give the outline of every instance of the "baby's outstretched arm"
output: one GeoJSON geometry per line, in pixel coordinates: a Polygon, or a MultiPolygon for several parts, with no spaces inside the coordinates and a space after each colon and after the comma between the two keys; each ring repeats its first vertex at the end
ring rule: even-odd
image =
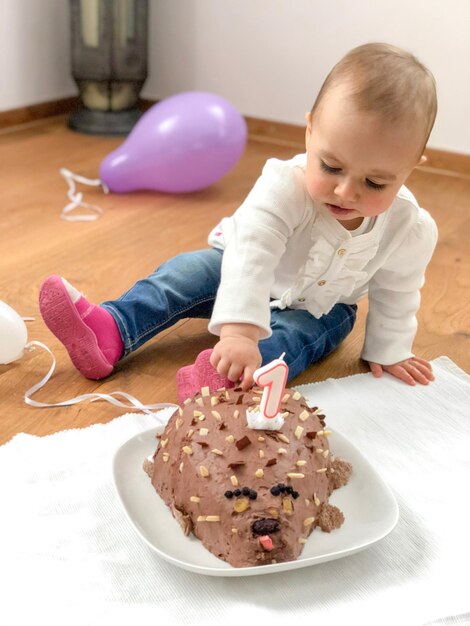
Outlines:
{"type": "Polygon", "coordinates": [[[368,362],[373,375],[376,377],[381,377],[384,371],[389,373],[410,385],[415,385],[417,381],[422,384],[427,385],[430,381],[434,380],[431,364],[425,360],[417,357],[411,357],[395,364],[389,365],[382,365],[372,362],[368,362]]]}
{"type": "Polygon", "coordinates": [[[236,382],[243,376],[241,385],[242,389],[247,390],[254,385],[253,374],[256,369],[260,367],[262,360],[260,352],[258,348],[258,342],[260,334],[260,330],[256,325],[241,323],[225,324],[222,328],[219,342],[215,345],[211,357],[211,364],[221,376],[228,377],[231,381],[236,382]]]}

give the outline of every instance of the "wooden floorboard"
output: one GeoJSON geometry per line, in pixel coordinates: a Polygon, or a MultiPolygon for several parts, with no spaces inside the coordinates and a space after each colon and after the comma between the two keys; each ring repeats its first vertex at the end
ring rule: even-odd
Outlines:
{"type": "MultiPolygon", "coordinates": [[[[34,397],[44,402],[57,402],[82,393],[124,391],[131,393],[145,403],[176,401],[175,374],[178,368],[193,361],[199,351],[213,345],[217,339],[207,333],[207,322],[200,320],[184,321],[155,338],[140,350],[121,362],[111,377],[101,382],[85,380],[73,369],[64,350],[41,321],[37,303],[38,289],[42,280],[52,272],[64,275],[94,302],[115,297],[167,258],[177,253],[206,246],[207,234],[220,218],[233,212],[245,197],[268,157],[290,158],[300,150],[297,145],[258,136],[249,141],[245,154],[231,173],[209,189],[190,195],[169,195],[145,192],[103,195],[99,189],[86,190],[86,201],[98,204],[104,209],[104,215],[95,222],[67,222],[60,219],[60,211],[66,203],[66,186],[58,172],[63,166],[92,179],[97,176],[101,160],[123,140],[113,138],[102,138],[77,134],[67,129],[65,116],[60,116],[0,131],[0,297],[24,316],[35,316],[36,320],[27,323],[29,339],[46,343],[57,357],[57,368],[51,382],[34,397]]],[[[457,172],[448,174],[422,169],[415,172],[409,181],[410,188],[437,221],[440,233],[438,248],[429,268],[422,298],[415,352],[429,359],[445,354],[466,371],[470,371],[469,320],[470,266],[468,247],[470,237],[470,180],[457,172]]],[[[109,421],[125,411],[102,402],[55,409],[38,409],[25,406],[23,392],[41,379],[49,369],[50,356],[41,349],[35,349],[13,364],[0,366],[0,444],[20,432],[44,435],[66,428],[84,427],[93,423],[109,421]]],[[[367,371],[359,356],[363,339],[366,301],[359,306],[358,322],[352,334],[337,351],[293,381],[298,384],[367,371]]]]}

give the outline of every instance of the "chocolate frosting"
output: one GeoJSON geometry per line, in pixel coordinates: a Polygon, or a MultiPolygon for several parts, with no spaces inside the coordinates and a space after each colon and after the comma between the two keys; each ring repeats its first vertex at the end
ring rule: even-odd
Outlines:
{"type": "Polygon", "coordinates": [[[171,417],[162,435],[152,463],[145,464],[156,490],[169,507],[186,534],[193,533],[212,553],[236,567],[279,562],[298,559],[306,540],[317,525],[328,532],[342,524],[344,517],[340,511],[327,503],[332,490],[346,483],[351,472],[351,465],[344,460],[332,460],[329,447],[324,415],[320,415],[318,409],[308,407],[305,399],[297,392],[287,389],[281,407],[286,422],[280,431],[254,430],[247,426],[246,411],[259,403],[262,391],[256,387],[246,393],[239,389],[221,390],[212,395],[198,393],[171,417]],[[337,470],[341,473],[341,481],[334,475],[337,470]]]}

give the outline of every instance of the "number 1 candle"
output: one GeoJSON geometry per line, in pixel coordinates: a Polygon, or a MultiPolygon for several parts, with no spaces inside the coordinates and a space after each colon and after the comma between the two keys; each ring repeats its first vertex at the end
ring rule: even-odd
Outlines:
{"type": "Polygon", "coordinates": [[[279,411],[283,396],[288,375],[288,367],[283,359],[285,352],[278,358],[265,365],[255,371],[253,377],[256,384],[263,388],[263,393],[260,404],[259,412],[247,411],[248,424],[251,428],[264,429],[276,429],[283,425],[284,421],[279,411]]]}

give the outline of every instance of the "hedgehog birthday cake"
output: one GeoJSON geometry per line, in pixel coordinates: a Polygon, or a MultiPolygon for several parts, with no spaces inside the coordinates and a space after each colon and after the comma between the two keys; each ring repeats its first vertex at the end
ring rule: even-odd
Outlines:
{"type": "Polygon", "coordinates": [[[351,473],[351,463],[332,456],[329,446],[325,417],[318,408],[311,408],[299,392],[285,389],[280,406],[280,422],[271,422],[268,428],[249,426],[247,417],[258,412],[263,390],[254,386],[248,393],[240,388],[222,389],[212,393],[206,387],[189,399],[173,414],[159,439],[159,444],[153,456],[144,461],[144,468],[157,492],[168,506],[186,535],[193,533],[211,553],[235,567],[243,567],[295,560],[299,557],[308,538],[315,528],[328,532],[340,527],[344,520],[343,512],[327,502],[333,490],[346,484],[351,473]]]}

